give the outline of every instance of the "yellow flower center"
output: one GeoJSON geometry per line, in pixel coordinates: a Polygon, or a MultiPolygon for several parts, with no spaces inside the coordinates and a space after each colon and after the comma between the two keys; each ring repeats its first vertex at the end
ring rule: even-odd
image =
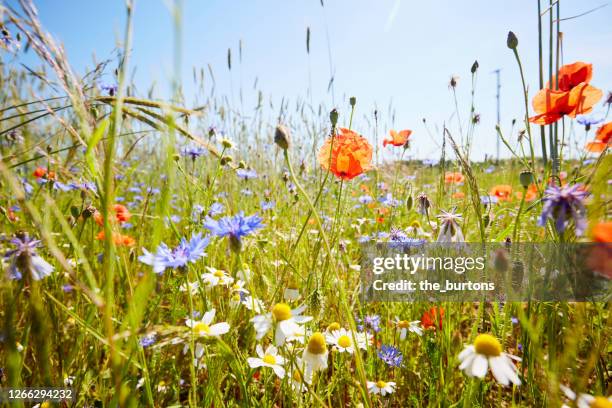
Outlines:
{"type": "Polygon", "coordinates": [[[481,334],[476,337],[474,343],[475,351],[479,354],[487,356],[499,356],[502,351],[502,347],[500,343],[496,338],[489,334],[481,334]]]}
{"type": "Polygon", "coordinates": [[[302,377],[299,371],[300,370],[295,369],[293,372],[293,373],[292,377],[294,381],[302,383],[302,377]]]}
{"type": "Polygon", "coordinates": [[[239,294],[235,294],[232,296],[232,300],[236,302],[239,302],[240,300],[240,296],[239,294]]]}
{"type": "Polygon", "coordinates": [[[291,309],[288,304],[282,303],[277,303],[272,309],[272,313],[274,317],[277,321],[282,321],[287,320],[292,317],[291,310],[291,309]]]}
{"type": "Polygon", "coordinates": [[[349,347],[352,343],[352,342],[349,336],[345,335],[343,335],[339,337],[337,342],[340,347],[345,348],[349,347]]]}
{"type": "Polygon", "coordinates": [[[397,323],[397,324],[399,328],[408,328],[410,324],[409,322],[405,320],[402,320],[397,323]]]}
{"type": "Polygon", "coordinates": [[[197,334],[204,332],[204,333],[208,334],[210,331],[210,327],[206,324],[202,322],[199,322],[193,326],[193,332],[197,334]]]}
{"type": "Polygon", "coordinates": [[[387,386],[387,383],[381,380],[379,380],[376,382],[376,386],[380,389],[381,389],[387,386]]]}
{"type": "Polygon", "coordinates": [[[328,325],[327,330],[327,331],[332,332],[340,329],[341,328],[340,324],[336,322],[332,322],[332,323],[328,325]]]}
{"type": "Polygon", "coordinates": [[[213,273],[214,276],[218,278],[222,278],[223,276],[223,271],[217,270],[213,273]]]}
{"type": "Polygon", "coordinates": [[[266,354],[263,358],[264,363],[270,364],[272,365],[276,364],[276,357],[272,355],[268,354],[266,354]]]}
{"type": "Polygon", "coordinates": [[[320,332],[314,332],[310,338],[307,347],[307,351],[312,354],[319,355],[324,354],[327,350],[325,338],[320,332]]]}
{"type": "Polygon", "coordinates": [[[411,224],[412,227],[416,229],[422,228],[421,227],[421,225],[419,221],[413,221],[411,224]]]}
{"type": "Polygon", "coordinates": [[[612,402],[607,398],[600,396],[598,396],[591,402],[589,406],[592,408],[612,408],[612,402]]]}

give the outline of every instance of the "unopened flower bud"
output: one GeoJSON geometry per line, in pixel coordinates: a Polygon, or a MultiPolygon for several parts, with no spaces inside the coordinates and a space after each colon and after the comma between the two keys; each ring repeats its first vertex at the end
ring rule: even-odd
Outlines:
{"type": "Polygon", "coordinates": [[[279,125],[276,127],[274,139],[275,144],[281,148],[281,149],[286,150],[289,148],[290,140],[289,132],[287,128],[283,125],[279,125]]]}
{"type": "Polygon", "coordinates": [[[515,34],[511,31],[509,31],[507,38],[507,44],[508,48],[513,49],[513,50],[517,48],[518,44],[518,39],[515,34]]]}
{"type": "Polygon", "coordinates": [[[474,74],[475,74],[479,66],[477,59],[473,64],[471,68],[471,73],[474,74]]]}
{"type": "Polygon", "coordinates": [[[533,173],[530,171],[523,171],[522,173],[521,171],[519,178],[520,182],[523,187],[523,188],[527,189],[534,181],[533,173]]]}
{"type": "Polygon", "coordinates": [[[356,96],[355,98],[354,96],[349,98],[349,102],[351,107],[354,107],[356,103],[356,96]]]}
{"type": "Polygon", "coordinates": [[[334,108],[330,113],[330,119],[332,126],[332,128],[335,128],[337,124],[338,120],[338,111],[334,108]]]}

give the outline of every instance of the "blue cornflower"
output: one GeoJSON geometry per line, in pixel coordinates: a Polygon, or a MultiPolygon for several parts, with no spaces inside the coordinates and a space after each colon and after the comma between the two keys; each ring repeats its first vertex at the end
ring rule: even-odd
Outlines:
{"type": "Polygon", "coordinates": [[[358,200],[360,203],[365,205],[368,204],[372,203],[373,200],[371,196],[367,195],[363,195],[359,197],[358,200]]]}
{"type": "Polygon", "coordinates": [[[152,345],[156,342],[156,336],[157,336],[155,332],[152,332],[141,337],[139,341],[140,345],[144,348],[146,348],[152,345]]]}
{"type": "Polygon", "coordinates": [[[399,200],[394,199],[391,193],[387,193],[386,195],[382,196],[379,198],[379,202],[386,206],[396,207],[400,204],[399,200]]]}
{"type": "Polygon", "coordinates": [[[498,203],[498,199],[496,196],[484,195],[480,197],[482,205],[490,205],[498,203]]]}
{"type": "Polygon", "coordinates": [[[574,220],[576,235],[581,236],[587,228],[586,210],[584,201],[589,194],[584,188],[583,184],[575,184],[561,187],[555,186],[550,186],[545,190],[545,194],[543,199],[544,205],[542,212],[538,221],[538,226],[545,226],[549,218],[555,220],[555,226],[558,232],[562,233],[567,226],[569,216],[574,220]]]}
{"type": "Polygon", "coordinates": [[[54,267],[47,262],[36,253],[36,249],[39,245],[41,241],[30,238],[27,233],[20,233],[10,241],[16,248],[5,253],[4,257],[11,260],[8,269],[10,279],[22,279],[24,273],[29,273],[33,280],[39,280],[49,275],[54,271],[54,267]]]}
{"type": "Polygon", "coordinates": [[[425,159],[422,161],[423,165],[428,166],[434,166],[438,164],[440,160],[438,159],[425,159]]]}
{"type": "Polygon", "coordinates": [[[158,246],[156,252],[152,253],[143,248],[144,254],[139,257],[139,261],[148,265],[152,266],[155,273],[160,274],[164,272],[166,268],[178,268],[186,266],[189,262],[194,263],[200,258],[206,256],[204,251],[210,241],[209,236],[203,237],[201,233],[192,235],[191,240],[187,241],[183,236],[177,248],[171,249],[163,242],[158,246]]]}
{"type": "Polygon", "coordinates": [[[103,92],[109,93],[107,94],[112,97],[117,93],[118,87],[116,84],[112,84],[102,83],[99,85],[99,89],[103,92]]]}
{"type": "Polygon", "coordinates": [[[372,331],[376,333],[380,331],[380,315],[366,315],[363,321],[358,317],[356,318],[357,326],[358,331],[372,331]]]}
{"type": "Polygon", "coordinates": [[[199,157],[206,154],[207,150],[199,146],[189,146],[191,147],[187,147],[183,148],[181,152],[183,156],[189,157],[194,161],[199,157]]]}
{"type": "Polygon", "coordinates": [[[223,204],[216,202],[212,204],[211,205],[207,214],[209,217],[215,217],[215,216],[223,214],[225,211],[223,204]]]}
{"type": "Polygon", "coordinates": [[[258,176],[257,172],[255,170],[249,169],[237,169],[236,171],[236,175],[244,180],[248,180],[257,178],[258,176]]]}
{"type": "Polygon", "coordinates": [[[604,121],[604,117],[603,117],[599,115],[595,115],[591,114],[592,115],[582,115],[577,117],[577,122],[582,125],[588,128],[589,128],[593,125],[595,125],[600,123],[604,121]]]}
{"type": "Polygon", "coordinates": [[[400,350],[391,345],[382,345],[377,354],[380,359],[385,362],[388,366],[395,367],[400,367],[402,364],[403,356],[400,350]]]}
{"type": "Polygon", "coordinates": [[[262,201],[261,203],[261,207],[262,211],[266,211],[274,209],[275,205],[275,202],[273,201],[262,201]]]}
{"type": "Polygon", "coordinates": [[[246,216],[245,217],[243,211],[233,216],[227,216],[217,220],[207,217],[204,223],[204,227],[210,230],[215,235],[219,237],[229,237],[231,248],[237,251],[241,249],[241,239],[246,236],[251,234],[264,226],[262,223],[263,219],[257,215],[246,216]]]}
{"type": "Polygon", "coordinates": [[[409,247],[414,247],[423,245],[425,241],[420,239],[409,237],[407,235],[404,231],[398,228],[391,228],[388,238],[389,240],[389,247],[397,249],[405,249],[409,247]]]}
{"type": "Polygon", "coordinates": [[[491,166],[487,167],[484,171],[485,173],[490,174],[494,172],[495,171],[495,167],[494,166],[491,166]]]}

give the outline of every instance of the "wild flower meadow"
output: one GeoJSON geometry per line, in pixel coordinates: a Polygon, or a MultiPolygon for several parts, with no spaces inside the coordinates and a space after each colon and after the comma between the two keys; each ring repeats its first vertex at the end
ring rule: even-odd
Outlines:
{"type": "MultiPolygon", "coordinates": [[[[331,107],[300,102],[272,107],[277,114],[267,117],[259,108],[245,116],[226,99],[210,94],[198,106],[187,107],[178,88],[173,100],[160,100],[135,91],[129,80],[133,3],[127,0],[125,35],[118,58],[102,62],[89,72],[75,72],[58,40],[46,32],[32,3],[22,0],[16,5],[0,5],[0,326],[0,388],[68,386],[76,391],[73,401],[39,402],[39,406],[340,407],[560,407],[612,407],[610,344],[612,316],[609,302],[365,302],[360,295],[361,244],[383,241],[398,247],[431,243],[612,242],[610,211],[612,123],[609,114],[612,98],[586,53],[581,61],[563,61],[560,0],[526,12],[540,17],[540,49],[539,84],[526,84],[521,42],[513,32],[499,42],[516,59],[515,75],[523,78],[524,114],[509,135],[501,125],[493,132],[511,158],[474,162],[470,155],[479,114],[456,99],[455,88],[470,85],[452,77],[448,90],[464,126],[408,123],[397,129],[380,129],[377,112],[369,112],[371,127],[354,127],[354,116],[360,113],[359,94],[331,107]],[[425,160],[403,160],[413,140],[429,133],[442,145],[438,157],[425,160]],[[578,159],[566,159],[570,124],[588,136],[578,159]],[[25,52],[36,54],[43,68],[33,71],[13,59],[25,52]],[[378,157],[381,150],[394,151],[398,160],[388,163],[378,157]]],[[[612,278],[610,248],[603,246],[594,267],[603,277],[612,278]]],[[[476,61],[470,71],[474,79],[480,69],[476,61]]],[[[30,406],[31,402],[13,401],[14,406],[30,406]]]]}

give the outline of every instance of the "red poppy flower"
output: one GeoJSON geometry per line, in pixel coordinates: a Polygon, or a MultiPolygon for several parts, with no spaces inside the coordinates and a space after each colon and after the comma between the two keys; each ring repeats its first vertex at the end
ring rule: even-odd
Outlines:
{"type": "MultiPolygon", "coordinates": [[[[128,209],[124,206],[120,204],[115,204],[113,207],[113,211],[115,214],[115,221],[121,224],[122,223],[126,222],[131,218],[131,214],[128,209]]],[[[103,226],[104,223],[102,215],[100,212],[96,211],[94,214],[94,220],[98,225],[103,226]]]]}
{"type": "MultiPolygon", "coordinates": [[[[581,62],[575,62],[575,63],[563,65],[559,70],[558,75],[558,90],[567,92],[571,90],[582,83],[589,83],[592,78],[592,64],[581,62]]],[[[550,86],[550,82],[547,81],[546,88],[555,88],[556,81],[556,77],[553,75],[553,87],[550,86]]]]}
{"type": "Polygon", "coordinates": [[[346,128],[339,128],[338,133],[335,137],[328,138],[320,150],[318,156],[318,160],[323,168],[331,172],[337,177],[344,180],[349,180],[368,171],[371,167],[372,153],[372,147],[366,139],[360,135],[346,128]]]}
{"type": "Polygon", "coordinates": [[[601,90],[592,86],[587,83],[582,83],[567,91],[544,89],[540,90],[535,96],[532,101],[533,107],[537,115],[529,118],[530,122],[541,125],[547,125],[555,122],[565,115],[575,118],[578,114],[585,114],[591,112],[594,105],[602,98],[603,94],[601,90]]]}
{"type": "MultiPolygon", "coordinates": [[[[130,236],[121,234],[117,232],[113,232],[112,236],[113,238],[113,242],[118,246],[124,246],[129,247],[134,246],[136,242],[135,239],[130,236]]],[[[96,238],[99,240],[103,240],[105,239],[105,235],[104,231],[100,231],[97,235],[96,238]]]]}
{"type": "Polygon", "coordinates": [[[610,143],[612,138],[612,122],[607,122],[609,123],[604,124],[600,127],[598,129],[596,133],[596,139],[602,142],[603,143],[610,143]]]}
{"type": "Polygon", "coordinates": [[[442,325],[444,314],[444,309],[435,306],[424,312],[421,318],[421,324],[423,328],[428,329],[432,328],[435,329],[437,328],[442,329],[442,325]]]}
{"type": "Polygon", "coordinates": [[[455,199],[461,199],[465,198],[465,194],[463,192],[459,191],[458,191],[454,193],[453,193],[451,197],[455,199]]]}
{"type": "Polygon", "coordinates": [[[403,146],[407,143],[412,131],[407,129],[406,130],[402,130],[398,132],[394,130],[390,130],[389,134],[392,138],[388,139],[387,138],[383,140],[383,146],[387,146],[388,143],[394,146],[403,146]]]}
{"type": "Polygon", "coordinates": [[[33,173],[33,176],[36,178],[40,178],[44,177],[47,173],[47,169],[41,167],[37,167],[33,173]]]}
{"type": "Polygon", "coordinates": [[[592,232],[593,239],[597,242],[608,243],[612,243],[612,220],[607,222],[603,222],[599,223],[593,227],[592,232]]]}
{"type": "Polygon", "coordinates": [[[462,173],[456,172],[448,172],[446,173],[445,174],[445,183],[449,184],[454,183],[454,184],[458,184],[463,182],[465,178],[462,173]]]}
{"type": "Polygon", "coordinates": [[[512,187],[509,185],[495,185],[490,191],[490,195],[497,197],[500,201],[510,201],[512,196],[512,187]]]}
{"type": "MultiPolygon", "coordinates": [[[[537,188],[535,184],[530,184],[525,194],[525,200],[526,202],[530,202],[536,199],[537,195],[537,188]]],[[[519,191],[515,193],[518,199],[522,199],[523,195],[523,193],[519,191]]]]}

